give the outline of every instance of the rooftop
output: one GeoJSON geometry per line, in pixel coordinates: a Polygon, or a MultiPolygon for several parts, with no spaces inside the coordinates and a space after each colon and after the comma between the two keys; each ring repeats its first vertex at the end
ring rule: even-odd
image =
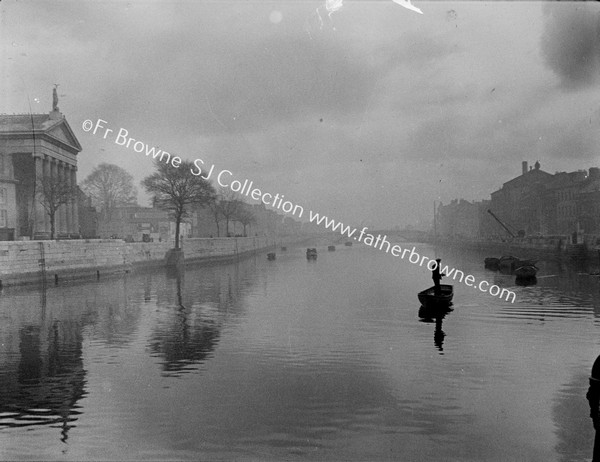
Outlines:
{"type": "Polygon", "coordinates": [[[33,130],[43,132],[47,131],[51,128],[63,122],[64,118],[61,114],[60,117],[51,117],[51,114],[0,114],[0,133],[30,132],[33,130]]]}

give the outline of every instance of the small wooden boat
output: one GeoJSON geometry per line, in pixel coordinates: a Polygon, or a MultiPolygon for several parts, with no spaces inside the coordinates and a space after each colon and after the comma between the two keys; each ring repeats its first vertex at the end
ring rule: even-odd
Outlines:
{"type": "Polygon", "coordinates": [[[491,269],[494,270],[498,270],[500,262],[500,258],[489,257],[484,259],[484,264],[485,268],[491,269]]]}
{"type": "Polygon", "coordinates": [[[346,241],[344,245],[347,246],[351,246],[354,244],[350,241],[346,241]]]}
{"type": "Polygon", "coordinates": [[[328,251],[335,251],[336,249],[334,245],[330,245],[329,247],[328,245],[328,251]]]}
{"type": "Polygon", "coordinates": [[[525,265],[519,267],[514,270],[514,274],[519,278],[531,278],[536,276],[538,269],[538,268],[533,265],[525,265]]]}
{"type": "Polygon", "coordinates": [[[502,256],[499,260],[498,264],[498,268],[502,273],[507,274],[516,274],[516,270],[519,268],[529,266],[534,267],[538,260],[532,259],[521,259],[517,257],[511,256],[502,256]]]}
{"type": "Polygon", "coordinates": [[[448,307],[452,301],[453,295],[453,286],[446,284],[440,284],[440,293],[438,294],[435,293],[435,285],[425,290],[418,293],[418,298],[422,305],[427,308],[436,307],[448,307]]]}
{"type": "Polygon", "coordinates": [[[272,260],[271,261],[276,259],[276,253],[272,252],[268,253],[267,256],[268,260],[272,260]]]}
{"type": "Polygon", "coordinates": [[[499,259],[499,263],[498,265],[499,269],[504,271],[505,272],[511,273],[515,268],[515,264],[518,260],[519,259],[513,256],[503,256],[499,259]]]}
{"type": "Polygon", "coordinates": [[[316,259],[317,257],[317,252],[316,248],[307,248],[306,255],[307,259],[316,259]]]}
{"type": "Polygon", "coordinates": [[[537,279],[534,275],[533,277],[516,277],[515,282],[516,285],[521,286],[529,286],[537,284],[537,279]]]}

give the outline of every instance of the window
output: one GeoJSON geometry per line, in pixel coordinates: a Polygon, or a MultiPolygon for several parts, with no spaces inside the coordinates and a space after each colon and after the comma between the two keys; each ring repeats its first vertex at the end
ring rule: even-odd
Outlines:
{"type": "Polygon", "coordinates": [[[7,190],[6,188],[0,188],[0,204],[6,204],[7,190]]]}
{"type": "Polygon", "coordinates": [[[1,210],[0,211],[0,228],[6,228],[7,226],[7,210],[3,209],[1,210]]]}
{"type": "Polygon", "coordinates": [[[0,154],[0,176],[5,176],[6,172],[6,158],[5,156],[0,154]]]}

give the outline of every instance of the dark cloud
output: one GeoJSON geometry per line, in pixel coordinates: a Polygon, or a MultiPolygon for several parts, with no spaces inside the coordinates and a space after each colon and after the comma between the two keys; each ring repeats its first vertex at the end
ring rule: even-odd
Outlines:
{"type": "Polygon", "coordinates": [[[547,4],[545,8],[546,18],[545,29],[542,38],[542,52],[547,65],[560,77],[561,83],[565,88],[574,89],[589,86],[600,82],[600,8],[597,2],[552,2],[547,4]]]}

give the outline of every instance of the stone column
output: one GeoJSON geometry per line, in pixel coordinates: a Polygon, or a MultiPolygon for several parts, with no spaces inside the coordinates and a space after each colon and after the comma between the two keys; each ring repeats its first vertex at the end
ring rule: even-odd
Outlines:
{"type": "MultiPolygon", "coordinates": [[[[65,206],[66,223],[66,227],[65,231],[68,233],[73,233],[72,226],[72,206],[73,198],[71,197],[65,206]]],[[[64,164],[64,169],[65,183],[71,188],[71,164],[64,164]]]]}
{"type": "Polygon", "coordinates": [[[76,174],[77,168],[74,164],[73,166],[72,164],[70,172],[71,180],[71,184],[76,192],[74,199],[72,203],[72,232],[79,234],[78,208],[77,182],[76,174]]]}
{"type": "Polygon", "coordinates": [[[33,189],[37,195],[34,199],[34,212],[33,217],[34,221],[33,226],[34,235],[36,233],[44,230],[44,218],[45,210],[39,200],[43,198],[40,181],[43,177],[42,164],[42,158],[37,156],[34,157],[35,169],[35,179],[36,183],[33,189]]]}
{"type": "MultiPolygon", "coordinates": [[[[53,182],[57,177],[57,161],[54,159],[50,158],[49,160],[50,164],[50,176],[53,182]]],[[[55,234],[54,238],[56,239],[59,228],[58,224],[59,222],[59,214],[58,211],[55,215],[55,234]]]]}
{"type": "MultiPolygon", "coordinates": [[[[59,216],[59,222],[60,224],[59,229],[62,234],[66,231],[66,204],[62,204],[58,209],[57,213],[59,216]]],[[[65,185],[65,163],[59,160],[58,165],[58,178],[61,185],[65,185]]]]}
{"type": "MultiPolygon", "coordinates": [[[[51,175],[50,170],[50,160],[48,156],[44,156],[42,163],[43,169],[43,177],[46,179],[50,178],[51,175]]],[[[44,231],[48,233],[50,232],[50,218],[47,212],[45,210],[44,217],[44,231]]]]}

